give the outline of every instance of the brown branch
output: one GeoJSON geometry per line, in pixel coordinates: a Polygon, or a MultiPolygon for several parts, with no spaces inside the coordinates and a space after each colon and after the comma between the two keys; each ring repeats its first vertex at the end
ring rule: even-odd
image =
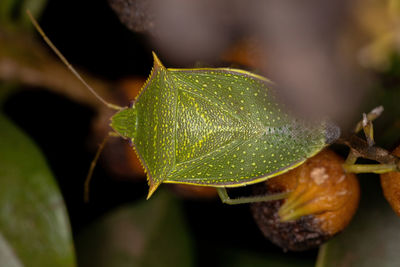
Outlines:
{"type": "Polygon", "coordinates": [[[382,164],[391,165],[396,166],[398,172],[400,169],[400,158],[393,155],[388,151],[380,147],[376,146],[369,146],[367,142],[361,138],[355,135],[351,135],[350,137],[340,138],[336,143],[345,145],[349,147],[354,155],[358,157],[364,158],[376,161],[382,164]]]}

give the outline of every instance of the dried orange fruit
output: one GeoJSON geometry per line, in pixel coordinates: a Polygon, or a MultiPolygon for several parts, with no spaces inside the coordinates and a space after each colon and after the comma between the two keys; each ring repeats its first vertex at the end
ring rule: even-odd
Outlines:
{"type": "MultiPolygon", "coordinates": [[[[390,173],[385,173],[380,175],[381,180],[381,184],[383,191],[385,197],[391,206],[394,211],[400,216],[400,172],[388,172],[390,173]]],[[[400,146],[399,146],[391,153],[396,156],[400,156],[400,146]]]]}
{"type": "Polygon", "coordinates": [[[360,192],[358,181],[354,174],[346,174],[342,167],[343,159],[331,151],[326,149],[308,160],[300,166],[284,174],[269,180],[254,189],[259,194],[285,192],[291,192],[288,199],[270,202],[263,202],[251,204],[253,215],[259,227],[266,237],[285,250],[305,250],[317,246],[342,230],[349,223],[357,208],[359,200],[360,192]]]}

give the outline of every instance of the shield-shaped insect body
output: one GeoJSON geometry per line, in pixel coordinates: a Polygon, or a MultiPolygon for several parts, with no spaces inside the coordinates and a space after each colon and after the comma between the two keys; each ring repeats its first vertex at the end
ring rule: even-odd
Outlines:
{"type": "Polygon", "coordinates": [[[132,106],[122,109],[111,118],[111,127],[123,137],[132,141],[133,145],[147,172],[150,188],[148,198],[161,183],[180,183],[219,187],[236,187],[259,182],[294,168],[321,150],[327,144],[327,136],[332,139],[332,127],[324,123],[312,126],[292,118],[278,103],[271,88],[271,83],[265,78],[246,71],[227,68],[181,69],[168,69],[163,66],[154,53],[154,66],[151,74],[139,95],[132,106]]]}

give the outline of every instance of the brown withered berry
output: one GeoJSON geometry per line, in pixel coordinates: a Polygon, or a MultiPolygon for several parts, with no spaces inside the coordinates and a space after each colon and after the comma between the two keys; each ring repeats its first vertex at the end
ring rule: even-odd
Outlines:
{"type": "Polygon", "coordinates": [[[256,195],[286,192],[290,192],[288,198],[276,201],[255,203],[251,205],[252,212],[256,222],[264,235],[274,243],[286,250],[300,251],[309,249],[318,246],[342,230],[348,224],[355,213],[359,202],[360,192],[358,180],[354,174],[346,174],[342,167],[343,159],[331,151],[326,149],[296,168],[284,174],[268,180],[264,183],[257,185],[254,190],[256,195]]]}
{"type": "MultiPolygon", "coordinates": [[[[388,172],[390,173],[385,173],[380,175],[382,189],[385,197],[391,206],[394,211],[400,216],[400,172],[388,172]]],[[[399,146],[391,153],[396,156],[400,156],[400,146],[399,146]]]]}

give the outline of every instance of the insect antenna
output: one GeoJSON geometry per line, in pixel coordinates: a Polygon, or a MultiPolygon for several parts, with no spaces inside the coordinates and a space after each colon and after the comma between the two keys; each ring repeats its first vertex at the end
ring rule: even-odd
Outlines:
{"type": "Polygon", "coordinates": [[[112,109],[119,110],[123,109],[121,107],[108,102],[105,100],[99,95],[96,92],[80,75],[75,69],[63,55],[56,47],[43,31],[39,24],[33,16],[29,10],[26,10],[27,14],[32,23],[36,29],[43,38],[46,43],[67,67],[82,83],[95,97],[108,107],[112,109]]]}
{"type": "Polygon", "coordinates": [[[90,184],[93,174],[94,169],[96,165],[100,155],[104,148],[106,144],[110,137],[119,137],[119,135],[114,132],[109,132],[100,144],[97,150],[94,158],[91,163],[87,176],[84,183],[84,202],[87,203],[89,202],[89,198],[90,184]]]}

